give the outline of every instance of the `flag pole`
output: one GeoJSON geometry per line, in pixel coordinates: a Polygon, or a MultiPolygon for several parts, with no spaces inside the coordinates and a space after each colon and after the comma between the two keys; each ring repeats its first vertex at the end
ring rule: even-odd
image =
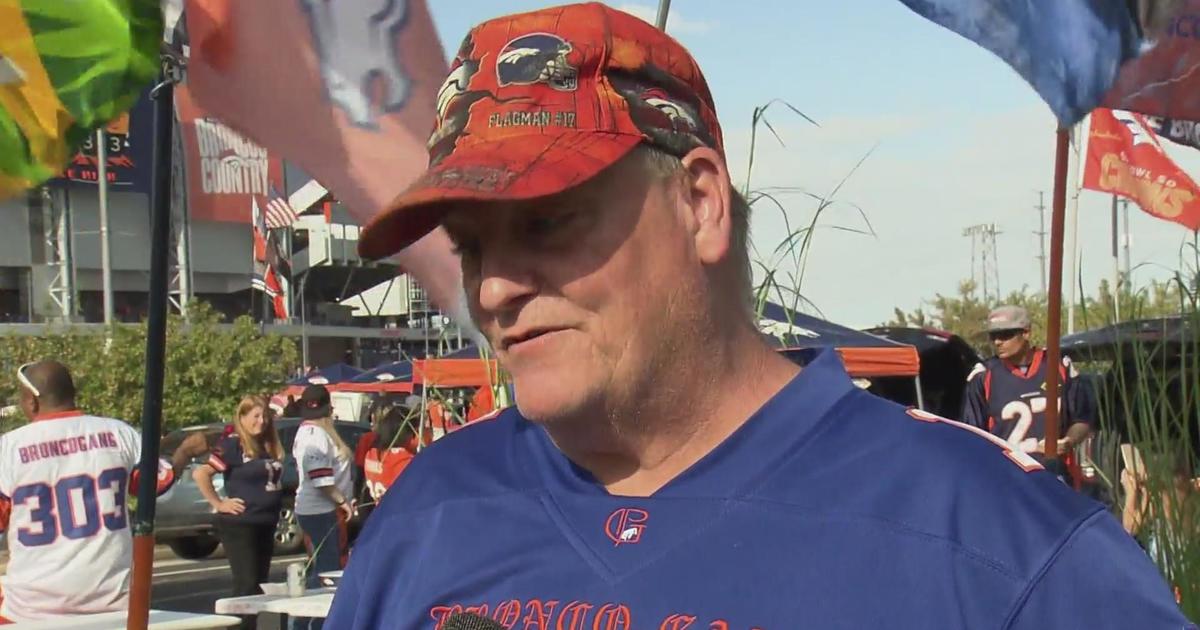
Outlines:
{"type": "Polygon", "coordinates": [[[656,26],[659,30],[666,31],[666,25],[670,7],[670,0],[660,0],[656,20],[656,26]]]}
{"type": "MultiPolygon", "coordinates": [[[[113,325],[114,314],[112,273],[108,203],[107,152],[107,135],[104,127],[99,127],[95,133],[96,150],[98,170],[99,234],[100,238],[103,306],[103,320],[106,327],[113,325]]],[[[107,330],[105,338],[111,341],[111,330],[107,330]]]]}
{"type": "Polygon", "coordinates": [[[1122,283],[1121,278],[1119,253],[1120,249],[1119,243],[1120,239],[1120,234],[1118,218],[1118,198],[1116,194],[1111,194],[1111,255],[1113,266],[1113,271],[1111,293],[1113,297],[1114,313],[1114,323],[1119,323],[1121,319],[1120,296],[1122,283]]]}
{"type": "Polygon", "coordinates": [[[1067,266],[1066,278],[1067,286],[1067,334],[1073,334],[1075,330],[1075,308],[1077,300],[1077,294],[1079,270],[1079,242],[1078,237],[1079,215],[1079,204],[1082,187],[1081,182],[1083,171],[1082,159],[1086,154],[1083,149],[1087,136],[1088,126],[1086,122],[1078,123],[1073,129],[1074,160],[1072,162],[1072,170],[1074,174],[1070,178],[1072,189],[1071,204],[1066,215],[1070,223],[1065,251],[1071,256],[1066,262],[1067,266]]]}
{"type": "Polygon", "coordinates": [[[1058,129],[1056,139],[1056,155],[1052,209],[1050,266],[1046,342],[1047,365],[1046,374],[1046,399],[1052,402],[1045,407],[1045,457],[1049,460],[1057,457],[1057,442],[1059,434],[1059,401],[1061,355],[1060,342],[1061,332],[1062,280],[1067,176],[1070,144],[1069,129],[1058,129]]]}
{"type": "Polygon", "coordinates": [[[171,218],[172,130],[174,111],[174,85],[180,71],[165,57],[158,84],[151,93],[154,102],[154,134],[151,197],[151,253],[145,362],[145,381],[141,422],[142,442],[138,469],[139,477],[136,512],[133,524],[133,558],[126,630],[147,630],[149,616],[154,549],[154,527],[162,414],[168,293],[169,289],[168,274],[171,218]]]}

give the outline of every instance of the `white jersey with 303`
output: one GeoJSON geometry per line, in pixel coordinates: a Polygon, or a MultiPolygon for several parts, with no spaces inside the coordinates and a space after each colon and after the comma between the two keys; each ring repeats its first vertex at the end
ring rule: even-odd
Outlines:
{"type": "Polygon", "coordinates": [[[131,471],[139,460],[141,441],[139,433],[124,421],[87,415],[76,411],[43,417],[0,437],[0,500],[11,503],[11,512],[5,533],[10,556],[6,574],[0,578],[0,616],[16,621],[121,610],[127,606],[132,549],[130,522],[126,507],[131,471]]]}

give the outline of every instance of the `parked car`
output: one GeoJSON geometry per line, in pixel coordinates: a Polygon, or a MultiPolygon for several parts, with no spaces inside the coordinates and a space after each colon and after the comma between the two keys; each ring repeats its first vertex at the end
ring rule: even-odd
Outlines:
{"type": "Polygon", "coordinates": [[[1197,410],[1195,381],[1196,349],[1200,341],[1200,328],[1193,317],[1169,317],[1133,320],[1064,336],[1061,343],[1063,351],[1085,372],[1081,375],[1091,388],[1102,429],[1093,436],[1091,447],[1082,462],[1085,490],[1090,482],[1093,497],[1109,505],[1116,500],[1115,492],[1098,478],[1096,468],[1116,480],[1124,464],[1119,454],[1121,444],[1148,437],[1145,425],[1157,416],[1158,442],[1166,438],[1181,441],[1189,446],[1194,462],[1200,455],[1200,414],[1197,410]]]}
{"type": "MultiPolygon", "coordinates": [[[[946,418],[959,420],[968,377],[975,365],[983,361],[982,357],[961,337],[945,331],[931,329],[900,327],[876,327],[864,331],[901,343],[914,346],[918,350],[920,361],[920,384],[926,410],[946,418]]],[[[878,390],[876,394],[902,404],[911,406],[916,404],[912,387],[897,378],[875,383],[878,390]]]]}
{"type": "MultiPolygon", "coordinates": [[[[155,527],[157,539],[169,546],[176,555],[186,559],[202,559],[212,554],[219,544],[214,528],[215,515],[201,494],[192,477],[193,468],[207,461],[207,454],[192,461],[181,474],[181,478],[157,500],[155,527]]],[[[303,538],[294,510],[294,495],[298,485],[298,472],[291,451],[300,419],[285,418],[275,421],[285,453],[282,481],[284,492],[283,506],[275,536],[275,554],[280,555],[298,553],[303,547],[303,538]]],[[[207,424],[172,431],[164,440],[162,450],[164,457],[169,457],[184,439],[196,431],[204,432],[211,450],[226,429],[226,424],[207,424]]],[[[337,422],[335,426],[343,439],[353,450],[361,437],[371,429],[367,423],[337,422]]],[[[357,464],[354,469],[355,496],[362,496],[363,473],[357,464]]],[[[350,534],[354,537],[366,514],[364,510],[350,523],[350,534]]],[[[220,493],[223,486],[223,475],[214,475],[213,481],[215,487],[220,493]]]]}

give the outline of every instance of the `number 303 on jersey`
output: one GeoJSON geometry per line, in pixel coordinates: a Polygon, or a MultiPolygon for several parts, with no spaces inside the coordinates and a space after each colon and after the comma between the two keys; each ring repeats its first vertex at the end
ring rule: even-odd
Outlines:
{"type": "Polygon", "coordinates": [[[11,499],[17,538],[26,547],[36,547],[52,544],[60,535],[68,539],[80,539],[94,536],[103,527],[110,531],[119,531],[127,528],[126,497],[129,472],[122,468],[109,468],[95,477],[83,474],[62,478],[52,486],[45,483],[28,484],[16,488],[11,499]],[[27,509],[27,519],[20,519],[20,510],[15,508],[27,509]]]}

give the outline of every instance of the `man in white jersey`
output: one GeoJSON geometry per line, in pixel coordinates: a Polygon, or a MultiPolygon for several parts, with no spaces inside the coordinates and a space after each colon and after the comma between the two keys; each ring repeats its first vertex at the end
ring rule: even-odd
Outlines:
{"type": "MultiPolygon", "coordinates": [[[[10,558],[6,573],[0,580],[0,622],[18,622],[53,617],[123,610],[127,605],[132,544],[126,499],[136,486],[136,475],[130,476],[140,458],[140,433],[124,421],[88,415],[76,409],[74,384],[67,367],[55,361],[44,361],[19,367],[20,405],[30,423],[0,437],[0,531],[6,532],[10,558]]],[[[177,467],[161,462],[157,490],[164,493],[196,445],[189,444],[177,450],[177,467]]]]}

